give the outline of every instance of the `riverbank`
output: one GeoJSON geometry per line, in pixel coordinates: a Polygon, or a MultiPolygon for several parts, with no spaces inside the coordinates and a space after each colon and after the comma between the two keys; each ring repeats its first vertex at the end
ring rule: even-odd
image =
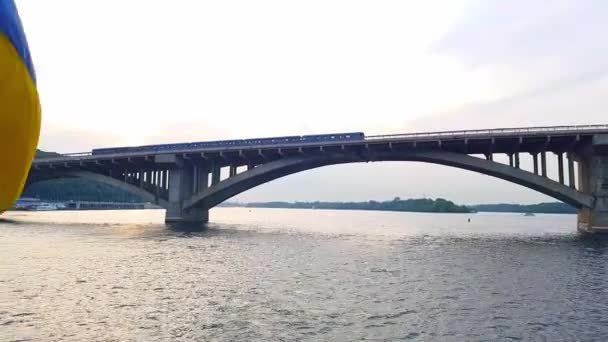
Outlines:
{"type": "Polygon", "coordinates": [[[317,209],[350,210],[392,211],[405,212],[438,213],[466,213],[485,212],[508,213],[549,214],[576,214],[577,212],[575,208],[561,202],[550,202],[534,204],[506,204],[502,203],[498,204],[458,205],[450,201],[441,198],[435,199],[412,199],[402,200],[398,197],[391,201],[345,202],[323,202],[319,201],[309,202],[287,202],[283,201],[263,202],[241,203],[227,202],[220,205],[222,207],[268,208],[299,209],[317,209]]]}
{"type": "Polygon", "coordinates": [[[458,205],[450,201],[441,198],[433,199],[409,199],[403,200],[398,197],[390,201],[345,202],[322,202],[318,201],[312,202],[258,202],[242,204],[236,203],[226,203],[221,206],[228,207],[269,208],[300,209],[319,209],[342,210],[359,210],[382,211],[416,212],[437,213],[470,213],[474,211],[464,205],[458,205]]]}

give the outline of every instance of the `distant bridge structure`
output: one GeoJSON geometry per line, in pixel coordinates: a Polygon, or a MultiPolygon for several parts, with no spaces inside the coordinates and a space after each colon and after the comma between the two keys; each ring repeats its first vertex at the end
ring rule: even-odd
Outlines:
{"type": "Polygon", "coordinates": [[[514,128],[380,135],[370,136],[357,140],[275,144],[269,145],[171,150],[147,152],[104,154],[100,155],[88,153],[70,154],[34,160],[26,186],[41,181],[58,178],[78,177],[107,184],[133,193],[166,209],[166,222],[207,222],[209,209],[242,192],[287,175],[328,165],[363,162],[390,161],[415,161],[445,165],[468,170],[499,178],[540,192],[578,208],[578,229],[585,232],[608,232],[608,125],[567,126],[514,128]],[[557,158],[557,180],[548,178],[547,158],[557,158]],[[522,154],[531,154],[532,170],[527,171],[519,167],[522,154]],[[506,154],[510,163],[504,164],[494,160],[497,154],[506,154]],[[221,178],[223,168],[228,169],[227,178],[221,178]]]}

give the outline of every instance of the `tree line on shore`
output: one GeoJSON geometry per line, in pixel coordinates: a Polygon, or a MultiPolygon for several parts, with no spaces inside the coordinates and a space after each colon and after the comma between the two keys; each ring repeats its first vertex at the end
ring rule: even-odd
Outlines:
{"type": "Polygon", "coordinates": [[[453,213],[497,212],[532,213],[576,213],[576,209],[564,203],[558,202],[541,203],[529,205],[517,204],[489,204],[465,206],[456,204],[451,201],[442,198],[432,199],[425,198],[421,199],[409,199],[403,200],[397,197],[391,201],[342,202],[322,202],[318,201],[310,202],[285,202],[281,201],[267,202],[239,203],[230,202],[220,205],[229,207],[268,208],[313,209],[352,210],[400,211],[412,212],[453,213]]]}
{"type": "Polygon", "coordinates": [[[312,202],[271,202],[249,203],[244,206],[248,207],[273,208],[319,209],[353,210],[399,211],[416,212],[439,212],[468,213],[472,211],[465,206],[458,205],[448,200],[442,198],[432,199],[425,198],[421,199],[407,199],[403,200],[397,197],[390,201],[345,202],[322,202],[318,201],[312,202]]]}

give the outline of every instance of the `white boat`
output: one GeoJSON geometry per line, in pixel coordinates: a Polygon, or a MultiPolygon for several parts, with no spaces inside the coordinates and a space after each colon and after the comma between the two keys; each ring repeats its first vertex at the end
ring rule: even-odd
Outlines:
{"type": "Polygon", "coordinates": [[[43,203],[39,205],[34,207],[33,210],[38,211],[43,211],[58,210],[59,208],[57,205],[48,203],[43,203]]]}

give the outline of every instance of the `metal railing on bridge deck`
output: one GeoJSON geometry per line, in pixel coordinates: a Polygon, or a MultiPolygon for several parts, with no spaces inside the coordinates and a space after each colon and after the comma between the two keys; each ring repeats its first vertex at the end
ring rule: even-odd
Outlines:
{"type": "Polygon", "coordinates": [[[584,125],[562,126],[538,127],[516,128],[483,129],[475,130],[440,131],[432,132],[391,134],[366,136],[365,140],[403,139],[432,138],[439,138],[443,137],[456,138],[478,137],[482,136],[487,137],[498,136],[519,135],[523,134],[530,135],[544,135],[550,133],[571,133],[580,132],[582,133],[604,131],[608,132],[608,124],[600,124],[598,125],[584,125]]]}

